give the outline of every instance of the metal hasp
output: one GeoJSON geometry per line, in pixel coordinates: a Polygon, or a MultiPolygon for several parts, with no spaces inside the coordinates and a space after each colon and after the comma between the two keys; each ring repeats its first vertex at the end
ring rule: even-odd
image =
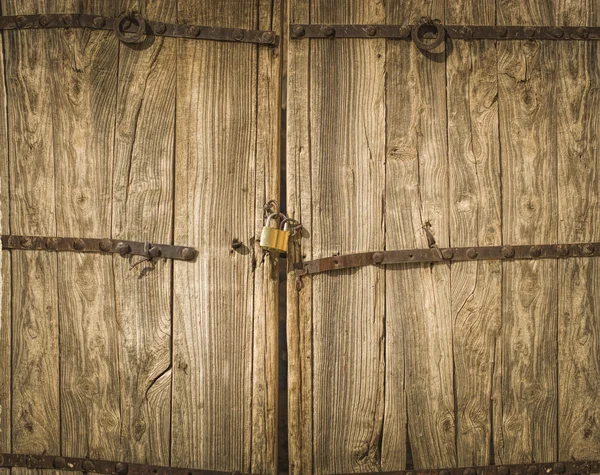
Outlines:
{"type": "Polygon", "coordinates": [[[305,275],[316,274],[339,269],[343,269],[374,265],[384,265],[422,263],[449,262],[487,260],[521,260],[581,257],[600,257],[600,243],[577,244],[496,246],[453,248],[440,248],[436,247],[410,250],[398,250],[362,253],[324,258],[296,264],[296,274],[300,277],[305,275]]]}
{"type": "Polygon", "coordinates": [[[251,475],[238,472],[227,472],[185,468],[177,468],[143,464],[136,464],[124,462],[119,462],[46,455],[8,454],[0,454],[0,468],[22,467],[32,469],[43,469],[91,473],[122,475],[233,475],[251,475]]]}
{"type": "Polygon", "coordinates": [[[278,36],[272,31],[200,26],[196,25],[163,23],[158,21],[148,21],[136,12],[122,14],[116,18],[85,14],[45,14],[10,16],[0,16],[0,30],[19,30],[53,28],[84,28],[113,31],[120,41],[127,43],[141,43],[149,36],[224,41],[229,42],[252,43],[272,46],[277,44],[278,36]]]}
{"type": "Polygon", "coordinates": [[[430,50],[443,43],[446,38],[464,40],[484,39],[497,40],[553,40],[557,41],[574,40],[600,40],[600,27],[584,26],[502,26],[480,25],[444,25],[440,20],[423,17],[416,23],[412,25],[401,25],[365,24],[357,25],[295,24],[290,26],[290,37],[296,40],[308,38],[358,38],[373,39],[382,38],[412,41],[421,49],[430,50]],[[430,41],[424,40],[430,37],[430,41]]]}
{"type": "Polygon", "coordinates": [[[481,466],[462,468],[453,468],[433,470],[434,469],[422,470],[410,470],[386,472],[372,472],[378,475],[591,475],[600,473],[600,461],[571,461],[565,462],[526,464],[500,465],[481,466]]]}
{"type": "Polygon", "coordinates": [[[124,256],[131,255],[143,256],[148,259],[157,259],[161,258],[178,260],[191,261],[196,258],[197,252],[194,248],[159,244],[152,244],[148,242],[142,242],[106,239],[49,237],[1,235],[3,249],[18,250],[28,250],[63,251],[97,253],[116,253],[124,256]]]}

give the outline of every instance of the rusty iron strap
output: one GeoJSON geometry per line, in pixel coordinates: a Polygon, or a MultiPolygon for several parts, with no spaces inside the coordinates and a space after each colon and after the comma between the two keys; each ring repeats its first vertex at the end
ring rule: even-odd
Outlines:
{"type": "Polygon", "coordinates": [[[421,470],[412,470],[381,472],[372,472],[378,475],[591,475],[600,473],[600,461],[571,461],[565,462],[526,464],[480,466],[476,467],[421,470]]]}
{"type": "Polygon", "coordinates": [[[579,257],[591,257],[600,256],[600,243],[586,243],[582,244],[528,245],[510,246],[512,245],[460,248],[431,248],[361,253],[341,256],[336,256],[309,261],[296,264],[296,272],[299,277],[306,275],[322,273],[328,271],[374,265],[385,265],[466,261],[489,260],[504,260],[541,259],[579,257]]]}
{"type": "Polygon", "coordinates": [[[438,20],[423,18],[413,25],[399,25],[367,24],[355,25],[297,24],[291,25],[290,34],[291,39],[316,38],[356,38],[375,39],[380,38],[412,40],[422,49],[432,49],[447,38],[465,40],[483,39],[500,40],[600,40],[600,27],[583,26],[510,26],[468,25],[444,25],[438,20]],[[429,43],[422,41],[426,37],[434,38],[433,42],[429,43]],[[433,47],[428,46],[437,42],[433,47]]]}
{"type": "Polygon", "coordinates": [[[0,468],[22,467],[32,469],[43,469],[103,474],[126,475],[245,475],[239,472],[223,472],[208,470],[170,467],[109,461],[46,455],[8,454],[0,454],[0,468]]]}
{"type": "Polygon", "coordinates": [[[183,24],[173,24],[146,20],[138,13],[125,13],[116,18],[85,14],[68,14],[46,14],[11,16],[0,16],[0,30],[19,30],[53,28],[84,28],[113,31],[120,41],[127,43],[141,43],[149,36],[224,41],[229,42],[252,43],[263,45],[277,45],[278,36],[272,31],[255,30],[234,28],[212,27],[183,24]]]}
{"type": "Polygon", "coordinates": [[[141,242],[107,239],[50,237],[1,235],[3,249],[18,250],[35,250],[104,253],[116,253],[124,256],[131,255],[143,256],[149,259],[156,259],[160,258],[189,261],[194,260],[197,254],[196,250],[191,247],[176,246],[159,244],[151,244],[147,242],[141,242]]]}

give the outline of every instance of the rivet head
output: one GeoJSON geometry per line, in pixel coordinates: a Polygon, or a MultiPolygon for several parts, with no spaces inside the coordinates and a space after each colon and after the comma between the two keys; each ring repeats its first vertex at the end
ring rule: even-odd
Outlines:
{"type": "Polygon", "coordinates": [[[232,249],[236,250],[241,248],[243,245],[243,243],[238,239],[233,239],[231,245],[232,249]]]}
{"type": "Polygon", "coordinates": [[[128,471],[128,464],[126,463],[120,462],[115,465],[115,473],[118,475],[127,475],[128,471]]]}
{"type": "Polygon", "coordinates": [[[236,41],[240,41],[244,38],[244,34],[243,30],[239,29],[236,29],[232,34],[233,39],[236,41]]]}
{"type": "Polygon", "coordinates": [[[579,27],[577,30],[577,32],[578,36],[584,39],[587,39],[589,36],[589,31],[587,28],[583,27],[579,27]]]}
{"type": "Polygon", "coordinates": [[[66,461],[63,457],[55,457],[53,460],[53,464],[54,468],[59,469],[63,469],[67,466],[66,461]]]}
{"type": "Polygon", "coordinates": [[[81,251],[85,249],[85,242],[81,239],[75,239],[72,244],[73,249],[78,250],[76,251],[81,251]]]}
{"type": "Polygon", "coordinates": [[[271,32],[264,32],[261,37],[261,41],[264,43],[270,44],[274,42],[275,38],[274,34],[271,32]]]}
{"type": "Polygon", "coordinates": [[[116,246],[116,250],[119,254],[124,255],[129,254],[131,251],[131,247],[127,244],[123,242],[119,242],[116,246]]]}
{"type": "Polygon", "coordinates": [[[442,252],[442,257],[447,260],[449,260],[453,258],[454,256],[454,251],[451,249],[443,249],[442,252]]]}
{"type": "Polygon", "coordinates": [[[373,254],[373,263],[376,264],[381,264],[383,261],[383,254],[379,252],[377,252],[373,254]]]}
{"type": "Polygon", "coordinates": [[[511,246],[503,246],[501,250],[502,254],[504,258],[513,258],[515,255],[515,249],[511,246]]]}
{"type": "Polygon", "coordinates": [[[369,36],[375,36],[377,32],[377,31],[376,27],[372,26],[368,26],[365,30],[366,34],[369,36]]]}
{"type": "Polygon", "coordinates": [[[303,26],[299,25],[295,25],[292,30],[293,35],[297,37],[301,37],[305,35],[305,29],[303,26]]]}
{"type": "Polygon", "coordinates": [[[567,257],[569,254],[569,248],[565,245],[558,245],[557,248],[557,253],[559,257],[567,257]]]}
{"type": "Polygon", "coordinates": [[[27,18],[24,16],[18,16],[15,21],[17,27],[19,28],[23,28],[26,24],[27,22],[27,18]]]}
{"type": "Polygon", "coordinates": [[[529,255],[534,258],[540,257],[542,252],[540,247],[538,246],[532,246],[529,250],[529,255]]]}
{"type": "Polygon", "coordinates": [[[26,237],[22,237],[20,240],[20,243],[21,247],[26,249],[31,247],[32,245],[32,241],[30,238],[26,237]]]}
{"type": "Polygon", "coordinates": [[[161,257],[162,253],[161,249],[160,248],[156,246],[152,246],[148,251],[149,254],[151,258],[155,259],[161,257]]]}
{"type": "Polygon", "coordinates": [[[106,21],[103,17],[99,16],[98,16],[93,19],[93,26],[98,29],[105,27],[106,21]]]}
{"type": "Polygon", "coordinates": [[[166,31],[166,26],[165,24],[161,22],[158,22],[154,24],[154,28],[153,29],[154,33],[161,35],[165,33],[166,31]]]}
{"type": "Polygon", "coordinates": [[[182,256],[184,260],[193,260],[195,257],[196,253],[194,249],[188,248],[184,248],[182,251],[182,256]]]}
{"type": "Polygon", "coordinates": [[[497,471],[498,475],[509,475],[510,473],[510,471],[509,467],[503,466],[499,466],[497,469],[497,471]]]}
{"type": "Polygon", "coordinates": [[[190,36],[196,37],[200,35],[201,29],[199,26],[190,26],[188,32],[190,36]]]}
{"type": "Polygon", "coordinates": [[[527,472],[530,475],[535,475],[537,474],[539,470],[537,466],[532,464],[528,467],[527,472]]]}
{"type": "Polygon", "coordinates": [[[526,37],[530,38],[534,37],[536,32],[535,28],[531,27],[525,27],[524,30],[523,30],[526,37]]]}
{"type": "Polygon", "coordinates": [[[70,15],[63,15],[61,19],[64,25],[70,26],[72,23],[72,16],[70,15]]]}
{"type": "Polygon", "coordinates": [[[409,26],[405,25],[404,25],[399,28],[399,37],[404,39],[408,38],[411,34],[411,30],[409,26]]]}
{"type": "Polygon", "coordinates": [[[475,259],[476,258],[478,254],[476,249],[474,248],[469,248],[466,252],[467,257],[471,259],[475,259]]]}
{"type": "Polygon", "coordinates": [[[335,30],[333,27],[329,26],[324,26],[326,27],[323,27],[322,31],[325,37],[333,37],[335,34],[335,30]]]}
{"type": "Polygon", "coordinates": [[[471,468],[468,468],[463,471],[464,475],[477,475],[477,473],[475,469],[471,468]]]}
{"type": "Polygon", "coordinates": [[[50,238],[46,240],[45,245],[46,250],[51,251],[53,251],[57,249],[58,245],[58,240],[55,238],[50,238]]]}
{"type": "Polygon", "coordinates": [[[99,249],[103,252],[109,252],[112,248],[112,241],[111,241],[107,239],[103,239],[105,240],[101,240],[99,244],[99,249]]]}
{"type": "Polygon", "coordinates": [[[496,28],[496,32],[499,37],[506,37],[508,34],[508,29],[504,26],[499,26],[496,28]]]}
{"type": "Polygon", "coordinates": [[[562,28],[556,27],[554,28],[552,28],[551,32],[554,37],[556,38],[560,38],[564,36],[564,32],[562,28]]]}
{"type": "Polygon", "coordinates": [[[90,471],[94,470],[95,466],[94,463],[89,460],[87,460],[82,463],[82,469],[85,471],[90,471]]]}
{"type": "Polygon", "coordinates": [[[583,253],[586,255],[592,255],[594,252],[594,246],[590,244],[587,244],[583,245],[583,253]]]}
{"type": "Polygon", "coordinates": [[[566,469],[565,464],[561,462],[558,462],[553,465],[553,471],[558,474],[562,474],[565,473],[566,469]]]}
{"type": "Polygon", "coordinates": [[[48,25],[50,22],[50,20],[48,16],[46,15],[41,15],[38,20],[39,24],[44,27],[48,25]]]}

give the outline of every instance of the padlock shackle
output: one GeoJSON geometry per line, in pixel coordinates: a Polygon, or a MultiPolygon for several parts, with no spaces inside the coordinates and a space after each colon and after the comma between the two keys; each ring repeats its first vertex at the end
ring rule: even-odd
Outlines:
{"type": "Polygon", "coordinates": [[[288,219],[283,213],[278,213],[273,213],[268,216],[266,222],[266,226],[270,228],[270,224],[273,217],[280,218],[284,219],[283,220],[282,222],[288,219]]]}

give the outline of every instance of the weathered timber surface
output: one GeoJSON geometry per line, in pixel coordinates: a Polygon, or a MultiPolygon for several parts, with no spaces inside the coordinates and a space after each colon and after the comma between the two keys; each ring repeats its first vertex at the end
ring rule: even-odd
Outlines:
{"type": "MultiPolygon", "coordinates": [[[[572,259],[558,263],[558,381],[559,393],[558,416],[558,458],[565,460],[597,457],[600,452],[600,330],[600,296],[597,289],[600,284],[600,264],[597,260],[572,259]]],[[[563,45],[557,45],[557,113],[558,135],[557,145],[558,169],[558,240],[593,239],[600,235],[598,221],[600,210],[599,146],[600,128],[599,105],[600,69],[598,65],[599,45],[583,43],[567,48],[563,45]]],[[[555,3],[557,24],[598,24],[600,12],[599,1],[563,0],[555,3]]]]}
{"type": "MultiPolygon", "coordinates": [[[[502,244],[501,187],[500,150],[498,136],[498,117],[497,44],[492,41],[479,40],[475,41],[456,41],[452,43],[452,53],[447,58],[447,82],[448,146],[450,201],[450,246],[497,245],[502,244]]],[[[501,327],[501,299],[502,265],[499,261],[477,263],[453,263],[451,267],[451,285],[456,418],[456,462],[458,466],[489,465],[493,460],[492,443],[495,356],[501,327]]],[[[458,24],[495,24],[495,1],[461,0],[446,2],[446,22],[458,24]]]]}
{"type": "MultiPolygon", "coordinates": [[[[279,170],[276,141],[266,140],[265,132],[277,126],[279,81],[277,49],[260,57],[257,45],[179,41],[177,53],[176,155],[175,173],[175,243],[185,242],[200,250],[196,262],[190,266],[174,266],[172,464],[180,466],[195,466],[212,469],[275,472],[275,449],[277,378],[275,354],[277,343],[277,303],[275,298],[265,299],[266,295],[276,293],[277,262],[261,251],[256,240],[262,226],[262,207],[267,200],[278,195],[274,178],[279,170]],[[244,245],[238,252],[231,249],[232,239],[239,239],[244,245]],[[259,93],[259,88],[270,88],[271,94],[259,93]]],[[[251,28],[279,21],[279,2],[202,2],[178,0],[178,21],[213,26],[251,28]]]]}
{"type": "MultiPolygon", "coordinates": [[[[10,371],[0,373],[0,444],[7,438],[5,451],[58,454],[215,469],[274,473],[276,469],[277,391],[277,262],[262,254],[257,244],[265,201],[278,197],[279,115],[281,62],[278,48],[152,37],[140,45],[121,45],[111,32],[62,29],[3,33],[7,102],[1,92],[0,138],[8,132],[8,144],[1,157],[3,231],[31,235],[100,237],[203,245],[201,257],[178,268],[166,260],[129,269],[138,260],[113,256],[5,251],[2,271],[5,284],[0,338],[2,363],[13,361],[10,371]],[[240,238],[246,246],[241,253],[231,251],[231,239],[240,238]]],[[[43,2],[3,0],[2,14],[81,12],[112,16],[124,10],[137,10],[150,19],[232,27],[280,29],[280,2],[259,0],[235,3],[153,0],[47,0],[43,2]]]]}

